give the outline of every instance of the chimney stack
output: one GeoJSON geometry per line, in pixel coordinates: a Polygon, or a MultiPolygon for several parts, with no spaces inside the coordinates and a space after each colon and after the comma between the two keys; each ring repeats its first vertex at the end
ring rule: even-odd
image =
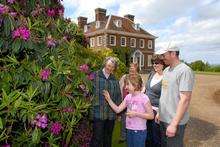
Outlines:
{"type": "Polygon", "coordinates": [[[80,16],[79,18],[78,16],[78,26],[82,29],[84,29],[84,27],[87,23],[87,18],[85,17],[80,16]]]}
{"type": "Polygon", "coordinates": [[[95,21],[105,21],[106,19],[106,9],[100,8],[96,8],[95,11],[95,21]]]}
{"type": "Polygon", "coordinates": [[[125,15],[124,14],[124,18],[126,18],[132,21],[133,23],[134,21],[134,17],[136,16],[129,14],[125,15]]]}

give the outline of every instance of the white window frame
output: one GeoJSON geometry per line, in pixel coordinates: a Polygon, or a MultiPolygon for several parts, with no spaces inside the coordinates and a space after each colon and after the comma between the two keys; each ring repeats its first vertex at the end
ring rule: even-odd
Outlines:
{"type": "Polygon", "coordinates": [[[96,29],[100,28],[100,21],[96,21],[96,26],[95,27],[96,29]]]}
{"type": "Polygon", "coordinates": [[[148,40],[148,49],[153,49],[153,41],[152,40],[148,40]]]}
{"type": "Polygon", "coordinates": [[[152,66],[152,64],[151,60],[153,56],[154,55],[149,55],[147,56],[148,60],[148,64],[147,62],[148,67],[152,66]]]}
{"type": "Polygon", "coordinates": [[[125,47],[126,46],[126,37],[121,37],[120,42],[121,42],[121,46],[125,47]],[[124,42],[124,44],[122,44],[122,39],[125,39],[124,42]]]}
{"type": "Polygon", "coordinates": [[[132,47],[136,47],[136,38],[130,38],[130,46],[132,47]],[[132,40],[134,40],[134,45],[132,45],[132,40]]]}
{"type": "Polygon", "coordinates": [[[90,39],[90,47],[94,47],[95,45],[95,38],[93,37],[91,38],[90,39]]]}
{"type": "Polygon", "coordinates": [[[145,46],[145,40],[144,39],[140,39],[139,42],[139,44],[140,48],[144,48],[145,46]],[[141,42],[143,42],[142,46],[141,47],[141,42]]]}
{"type": "Polygon", "coordinates": [[[88,30],[88,26],[86,25],[84,25],[84,32],[87,32],[88,30]]]}
{"type": "Polygon", "coordinates": [[[116,46],[116,36],[114,35],[109,35],[109,44],[112,46],[116,46]],[[111,37],[115,38],[114,39],[114,43],[112,45],[111,41],[111,37]]]}
{"type": "Polygon", "coordinates": [[[102,46],[103,42],[103,37],[101,36],[97,36],[97,46],[102,46]]]}
{"type": "Polygon", "coordinates": [[[120,28],[121,26],[122,28],[122,20],[118,19],[120,20],[115,20],[114,23],[116,26],[120,28]]]}

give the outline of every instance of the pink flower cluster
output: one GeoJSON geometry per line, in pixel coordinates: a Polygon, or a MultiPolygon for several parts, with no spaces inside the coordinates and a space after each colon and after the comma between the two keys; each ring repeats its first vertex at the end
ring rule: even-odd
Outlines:
{"type": "Polygon", "coordinates": [[[54,135],[59,135],[62,129],[62,125],[58,122],[53,123],[51,125],[50,132],[54,135]]]}
{"type": "Polygon", "coordinates": [[[17,29],[13,31],[12,35],[13,39],[20,38],[26,41],[30,38],[30,30],[25,27],[21,27],[17,28],[17,29]]]}
{"type": "Polygon", "coordinates": [[[8,3],[13,4],[15,1],[16,0],[7,0],[8,3]]]}
{"type": "Polygon", "coordinates": [[[50,68],[46,68],[40,71],[40,77],[43,81],[48,80],[48,79],[51,74],[51,69],[50,68]]]}
{"type": "Polygon", "coordinates": [[[92,73],[88,74],[87,77],[88,80],[94,80],[94,79],[96,75],[93,71],[92,73]]]}
{"type": "Polygon", "coordinates": [[[0,4],[0,15],[3,14],[5,14],[9,12],[9,7],[5,5],[0,4]]]}
{"type": "Polygon", "coordinates": [[[47,114],[42,114],[44,115],[37,114],[37,115],[33,122],[31,123],[33,124],[40,128],[46,128],[48,124],[48,119],[46,115],[47,114]]]}
{"type": "Polygon", "coordinates": [[[51,8],[47,9],[47,10],[46,14],[47,12],[47,16],[52,17],[57,16],[55,15],[63,16],[64,12],[64,8],[62,7],[58,8],[51,8]]]}
{"type": "Polygon", "coordinates": [[[81,72],[88,73],[89,69],[89,66],[86,64],[84,64],[80,66],[79,69],[81,72]]]}
{"type": "Polygon", "coordinates": [[[50,36],[52,35],[48,36],[46,40],[47,46],[47,47],[51,48],[49,47],[55,47],[56,46],[56,42],[55,39],[54,39],[50,36]]]}

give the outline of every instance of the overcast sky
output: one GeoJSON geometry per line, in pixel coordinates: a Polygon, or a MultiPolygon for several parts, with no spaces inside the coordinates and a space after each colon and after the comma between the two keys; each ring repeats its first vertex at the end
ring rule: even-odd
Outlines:
{"type": "Polygon", "coordinates": [[[202,60],[208,62],[212,64],[220,64],[220,0],[62,0],[65,8],[65,17],[71,18],[75,22],[77,22],[77,16],[83,16],[88,17],[88,22],[93,21],[95,17],[94,9],[98,7],[107,9],[107,15],[111,14],[114,15],[124,16],[126,14],[130,14],[135,15],[135,23],[140,23],[141,27],[159,38],[156,39],[156,50],[162,47],[166,47],[169,43],[174,44],[180,47],[181,54],[181,58],[188,62],[191,62],[197,60],[202,60]]]}

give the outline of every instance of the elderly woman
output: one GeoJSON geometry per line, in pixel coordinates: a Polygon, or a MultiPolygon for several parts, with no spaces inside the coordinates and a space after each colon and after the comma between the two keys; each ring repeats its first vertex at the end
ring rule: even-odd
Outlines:
{"type": "Polygon", "coordinates": [[[117,67],[117,63],[114,57],[108,57],[104,62],[104,68],[96,72],[96,76],[94,80],[93,88],[93,92],[94,98],[92,102],[91,115],[92,113],[93,123],[93,135],[92,137],[90,146],[93,147],[111,147],[113,128],[114,130],[114,125],[116,117],[116,113],[112,110],[105,100],[103,93],[103,90],[107,90],[109,93],[112,99],[116,104],[120,104],[121,100],[121,94],[118,79],[117,81],[113,74],[117,67]]]}
{"type": "MultiPolygon", "coordinates": [[[[152,61],[153,66],[154,70],[149,74],[148,80],[146,84],[146,94],[149,98],[154,112],[154,118],[156,115],[158,110],[159,104],[159,99],[161,94],[161,90],[163,74],[163,70],[165,66],[165,64],[162,59],[158,55],[154,55],[151,61],[152,61]]],[[[160,147],[161,145],[160,128],[159,124],[154,121],[156,120],[148,120],[147,123],[147,139],[146,146],[149,147],[160,147]]]]}

